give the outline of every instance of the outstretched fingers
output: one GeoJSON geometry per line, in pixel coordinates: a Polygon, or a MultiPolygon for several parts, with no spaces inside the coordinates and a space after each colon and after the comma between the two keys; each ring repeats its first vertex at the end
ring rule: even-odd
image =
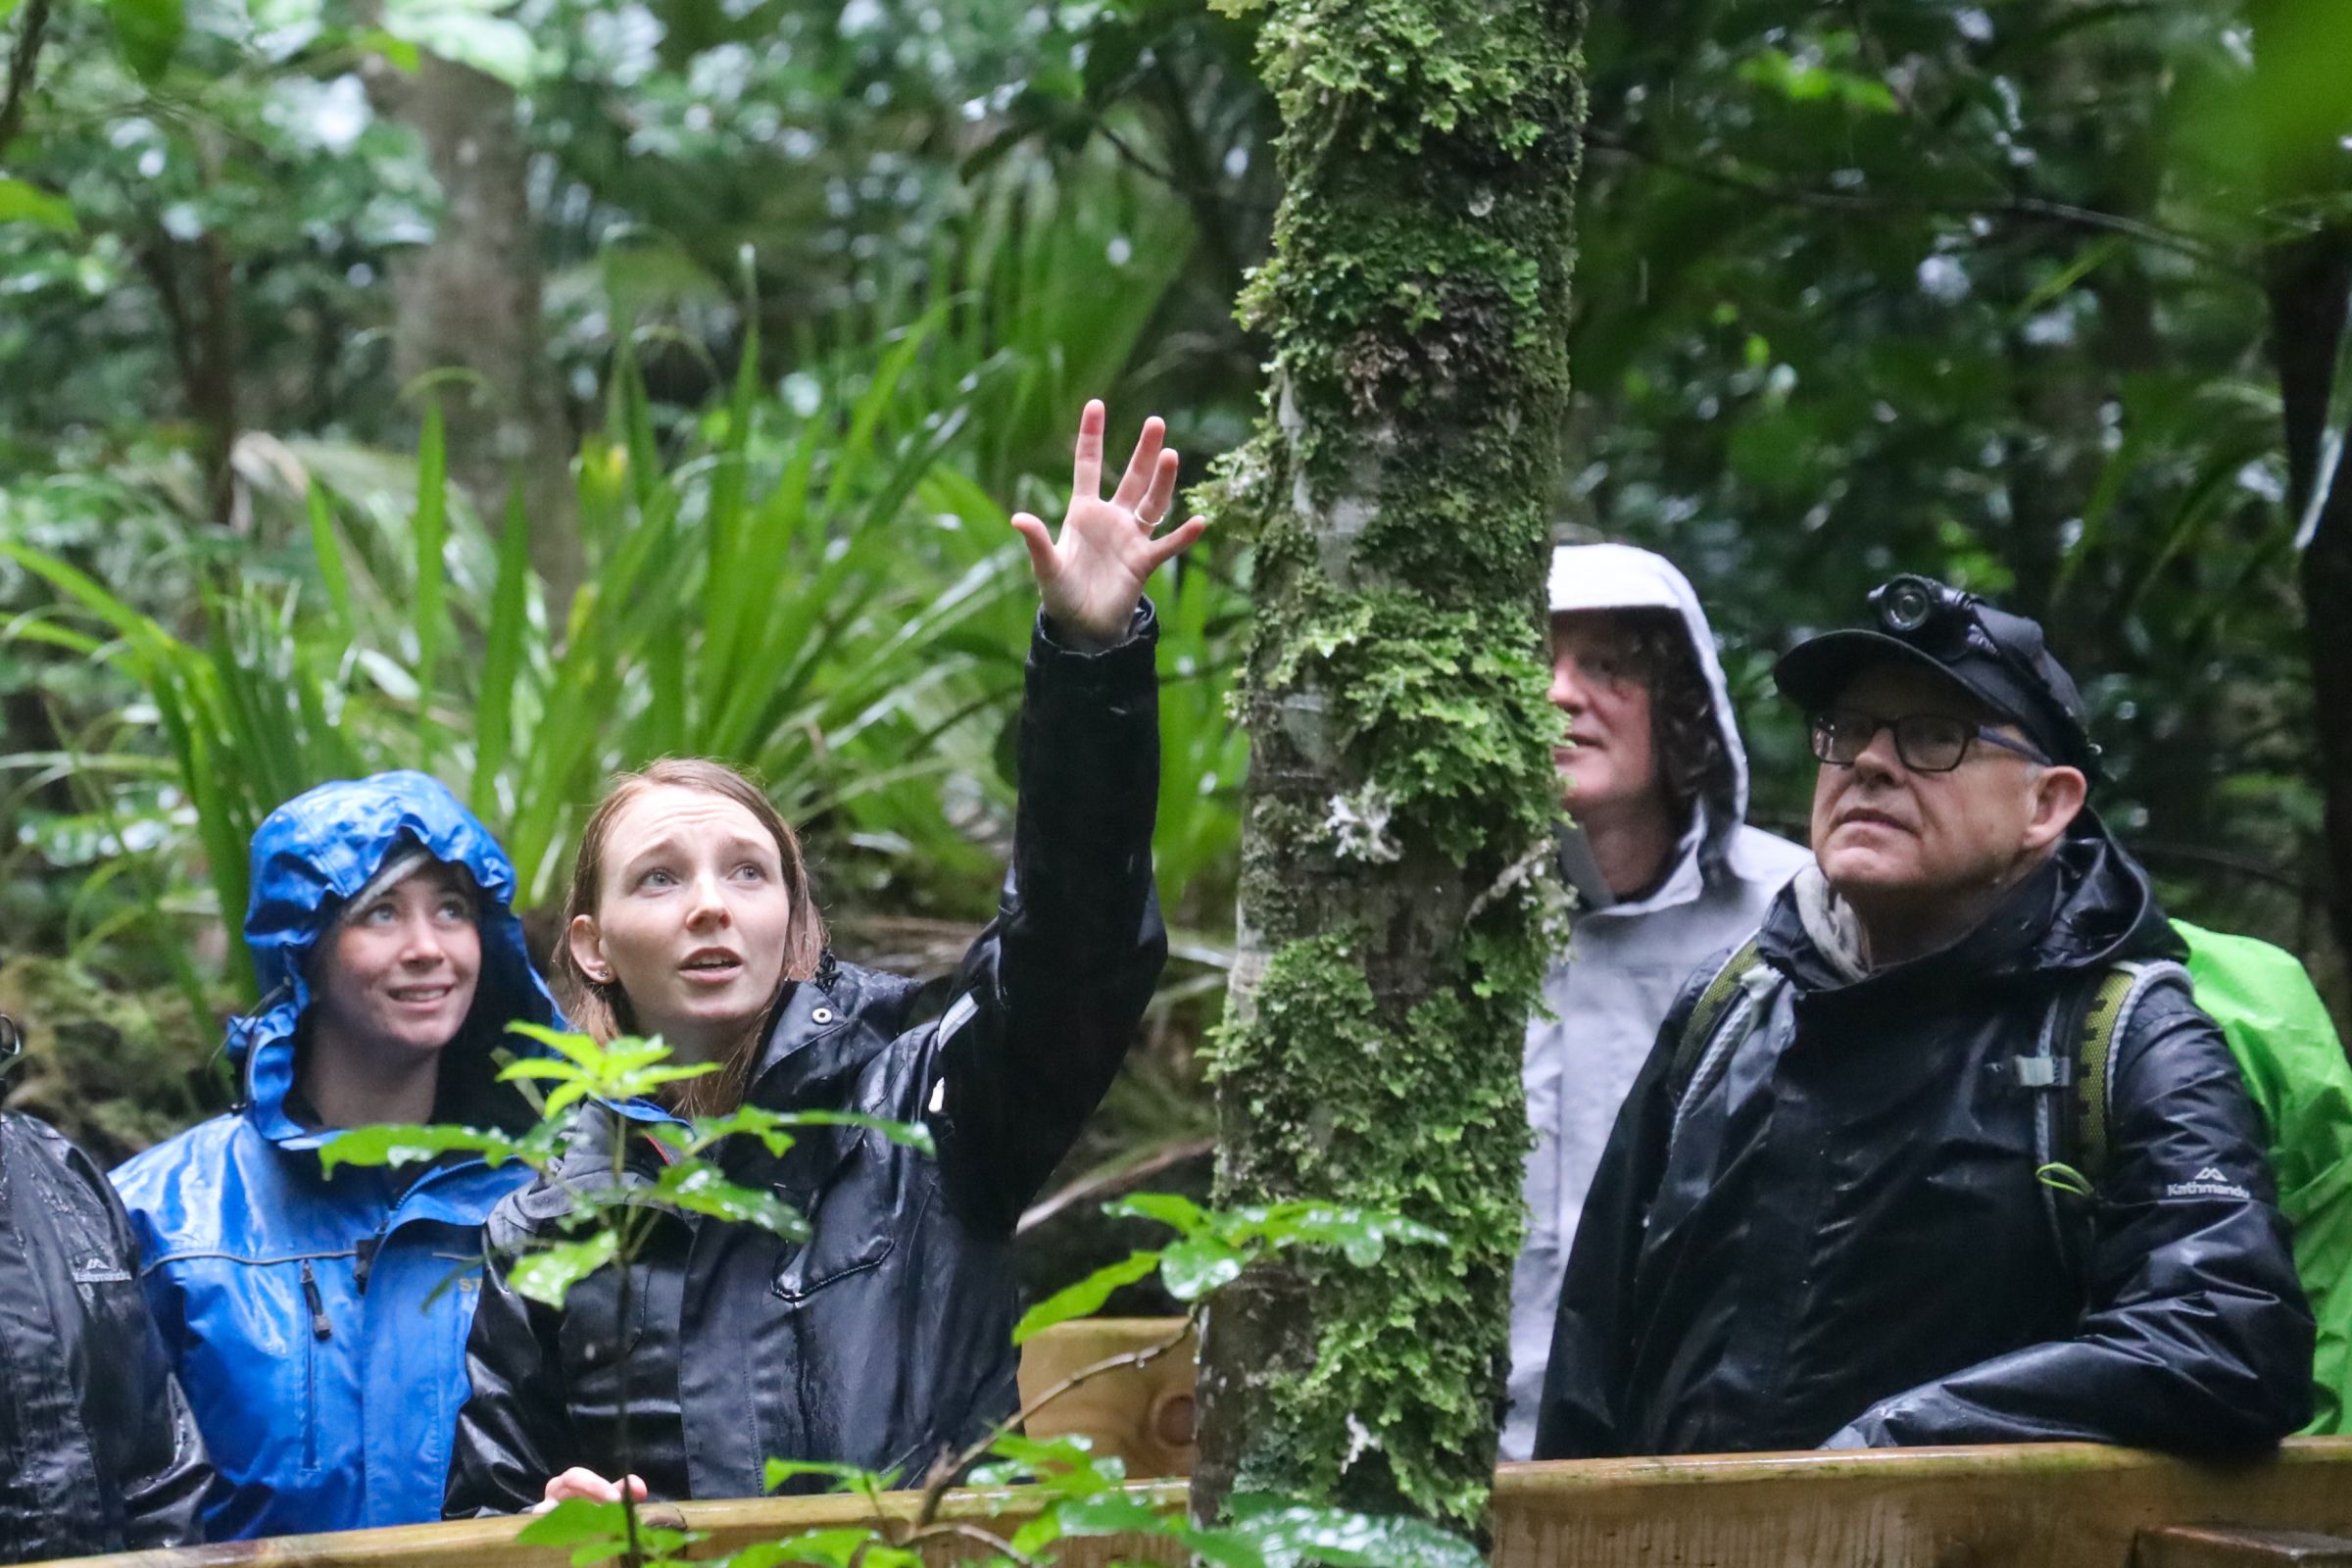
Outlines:
{"type": "Polygon", "coordinates": [[[1157,483],[1164,457],[1165,423],[1155,415],[1146,420],[1112,502],[1115,507],[1129,511],[1139,510],[1149,490],[1157,483]]]}
{"type": "Polygon", "coordinates": [[[1136,515],[1149,528],[1153,528],[1166,517],[1173,501],[1180,466],[1179,455],[1172,449],[1159,453],[1150,485],[1135,509],[1136,515]]]}
{"type": "Polygon", "coordinates": [[[1046,522],[1029,513],[1016,513],[1010,518],[1011,526],[1020,534],[1027,548],[1034,574],[1041,583],[1052,579],[1056,564],[1054,539],[1046,522]]]}
{"type": "Polygon", "coordinates": [[[1075,452],[1072,501],[1095,500],[1101,497],[1101,482],[1106,416],[1103,403],[1097,399],[1088,401],[1082,413],[1075,452]]]}
{"type": "Polygon", "coordinates": [[[1166,534],[1150,542],[1148,550],[1151,570],[1154,570],[1189,548],[1202,536],[1208,526],[1206,517],[1196,515],[1166,534]]]}

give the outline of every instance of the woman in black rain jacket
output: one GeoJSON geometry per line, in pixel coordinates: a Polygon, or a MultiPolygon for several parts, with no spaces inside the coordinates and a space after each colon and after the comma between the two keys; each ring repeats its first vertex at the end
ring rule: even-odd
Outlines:
{"type": "MultiPolygon", "coordinates": [[[[48,1125],[20,1113],[0,1113],[0,1563],[194,1544],[202,1540],[199,1506],[212,1476],[200,1437],[149,1314],[127,1223],[111,1184],[89,1158],[48,1125]]],[[[0,1034],[13,1036],[13,1025],[0,1018],[0,1034]]]]}
{"type": "Polygon", "coordinates": [[[579,1122],[563,1170],[503,1201],[487,1227],[494,1257],[468,1346],[473,1396],[461,1414],[447,1501],[451,1516],[520,1509],[569,1496],[613,1497],[625,1472],[667,1498],[759,1495],[768,1458],[845,1462],[915,1480],[1015,1408],[1013,1225],[1115,1075],[1165,957],[1150,858],[1158,772],[1154,618],[1141,592],[1151,570],[1199,536],[1198,518],[1153,537],[1171,503],[1177,463],[1150,420],[1115,497],[1100,499],[1102,408],[1090,404],[1080,428],[1076,491],[1057,542],[1035,517],[1018,516],[1045,600],[1028,654],[1013,858],[998,916],[969,951],[943,1017],[919,1016],[913,982],[832,959],[793,832],[741,775],[706,761],[663,761],[619,783],[585,828],[556,974],[568,1014],[594,1034],[661,1034],[680,1058],[719,1063],[662,1105],[593,1106],[579,1122]],[[772,1191],[810,1221],[806,1244],[696,1214],[663,1214],[626,1278],[609,1265],[575,1284],[561,1311],[524,1298],[512,1285],[514,1252],[559,1233],[577,1185],[603,1185],[618,1129],[632,1184],[656,1180],[663,1154],[643,1129],[670,1114],[723,1113],[745,1103],[775,1111],[850,1111],[930,1127],[936,1159],[858,1126],[805,1128],[780,1159],[750,1139],[732,1140],[717,1156],[730,1181],[772,1191]]]}

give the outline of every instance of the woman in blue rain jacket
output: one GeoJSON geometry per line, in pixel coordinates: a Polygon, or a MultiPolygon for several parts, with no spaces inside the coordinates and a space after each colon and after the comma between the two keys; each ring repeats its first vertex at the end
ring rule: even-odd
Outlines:
{"type": "Polygon", "coordinates": [[[478,1293],[482,1219],[529,1171],[462,1154],[397,1171],[343,1166],[326,1178],[316,1152],[340,1127],[436,1119],[515,1127],[531,1119],[518,1094],[497,1082],[493,1050],[530,1051],[506,1025],[561,1021],[511,910],[514,868],[489,832],[435,779],[398,771],[316,788],[275,810],[254,835],[246,935],[265,994],[260,1009],[231,1023],[226,1049],[243,1084],[240,1105],[133,1158],[114,1174],[139,1241],[145,1288],[220,1476],[205,1503],[207,1536],[218,1540],[437,1520],[456,1415],[467,1393],[465,1349],[478,1293]]]}

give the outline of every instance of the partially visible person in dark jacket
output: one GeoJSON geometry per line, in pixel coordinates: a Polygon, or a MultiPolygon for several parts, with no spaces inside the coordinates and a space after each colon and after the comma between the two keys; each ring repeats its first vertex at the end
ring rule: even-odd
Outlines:
{"type": "MultiPolygon", "coordinates": [[[[122,1205],[100,1169],[54,1129],[30,1116],[0,1112],[0,1562],[12,1563],[121,1550],[187,1545],[202,1542],[200,1504],[213,1476],[202,1442],[137,1283],[135,1250],[122,1205]]],[[[0,1016],[0,1038],[14,1044],[14,1024],[0,1016]]]]}
{"type": "Polygon", "coordinates": [[[1158,770],[1153,612],[1141,595],[1149,575],[1202,531],[1199,518],[1154,537],[1172,503],[1177,460],[1151,419],[1111,502],[1100,499],[1103,411],[1090,403],[1080,424],[1074,496],[1057,541],[1037,517],[1017,516],[1045,601],[1029,649],[1012,867],[995,921],[969,951],[943,1017],[917,1016],[914,982],[834,960],[793,832],[747,780],[710,762],[661,762],[612,791],[586,826],[556,974],[569,1010],[593,1035],[660,1034],[682,1059],[720,1062],[722,1071],[685,1082],[666,1106],[595,1106],[579,1120],[560,1174],[502,1202],[488,1226],[494,1260],[468,1349],[473,1395],[461,1415],[447,1501],[451,1516],[522,1509],[571,1496],[613,1498],[630,1464],[635,1491],[668,1498],[759,1495],[768,1457],[847,1462],[914,1479],[1015,1408],[1013,1226],[1115,1074],[1165,958],[1150,858],[1158,770]],[[783,1158],[739,1138],[719,1157],[730,1180],[774,1191],[812,1222],[806,1244],[692,1214],[664,1215],[625,1283],[611,1266],[575,1284],[560,1312],[524,1298],[498,1261],[560,1228],[572,1183],[601,1184],[618,1129],[632,1182],[656,1178],[660,1146],[615,1119],[724,1113],[745,1102],[775,1111],[852,1111],[930,1126],[936,1160],[855,1126],[804,1129],[783,1158]]]}
{"type": "Polygon", "coordinates": [[[214,1541],[437,1520],[457,1411],[466,1393],[464,1348],[479,1289],[482,1221],[530,1172],[463,1153],[398,1171],[345,1166],[326,1176],[317,1151],[343,1127],[451,1120],[480,1126],[531,1124],[532,1110],[497,1074],[493,1052],[536,1050],[505,1030],[510,1021],[560,1022],[512,908],[514,868],[487,829],[435,778],[402,770],[318,786],[273,810],[254,834],[245,932],[266,994],[262,1007],[231,1023],[226,1051],[242,1081],[241,1104],[129,1160],[114,1173],[141,1245],[143,1283],[220,1476],[206,1503],[206,1532],[214,1541]]]}
{"type": "Polygon", "coordinates": [[[1705,966],[1678,1002],[1615,1129],[1568,1265],[1538,1431],[1539,1457],[2086,1440],[2210,1455],[2260,1451],[2307,1420],[2314,1331],[2263,1154],[2262,1131],[2227,1045],[2177,970],[2162,973],[2123,1022],[2111,1062],[2109,1156],[2088,1200],[2044,1185],[2036,1117],[2072,1114],[2071,1045],[2044,1052],[2042,1035],[2116,963],[2180,956],[2144,873],[2083,806],[2097,763],[2079,694],[2033,622],[1920,578],[1899,578],[1873,594],[1882,629],[1835,632],[1799,645],[1775,669],[1781,693],[1806,710],[1820,766],[1811,824],[1818,864],[1777,897],[1749,961],[1705,966]],[[1718,974],[1740,979],[1712,1028],[1685,1035],[1718,974]]]}

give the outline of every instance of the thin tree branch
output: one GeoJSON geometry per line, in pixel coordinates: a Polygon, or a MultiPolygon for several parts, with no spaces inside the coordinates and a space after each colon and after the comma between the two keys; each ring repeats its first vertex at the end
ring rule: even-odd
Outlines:
{"type": "Polygon", "coordinates": [[[1038,1560],[1013,1549],[1007,1542],[971,1524],[960,1522],[950,1522],[942,1524],[926,1525],[892,1544],[910,1550],[924,1542],[946,1538],[964,1539],[981,1545],[993,1554],[1013,1562],[1021,1568],[1041,1568],[1038,1560]]]}
{"type": "Polygon", "coordinates": [[[1043,1199],[1024,1211],[1016,1226],[1015,1236],[1026,1235],[1077,1202],[1127,1187],[1189,1160],[1214,1152],[1214,1137],[1179,1139],[1147,1152],[1144,1155],[1106,1170],[1099,1170],[1043,1199]]]}
{"type": "Polygon", "coordinates": [[[1196,1331],[1199,1313],[1198,1306],[1168,1338],[1143,1349],[1115,1355],[1079,1369],[1024,1403],[1012,1416],[1002,1422],[951,1461],[934,1467],[924,1487],[917,1521],[918,1530],[932,1523],[946,1492],[1004,1436],[1022,1427],[1032,1415],[1086,1383],[1115,1371],[1139,1369],[1172,1351],[1196,1331]]]}
{"type": "Polygon", "coordinates": [[[4,97],[0,97],[0,154],[17,135],[31,93],[39,54],[42,48],[51,8],[51,0],[27,0],[18,39],[10,60],[4,97]]]}
{"type": "Polygon", "coordinates": [[[1784,204],[1819,210],[1866,213],[1894,211],[2038,220],[2122,236],[2180,256],[2258,287],[2262,280],[2259,270],[2244,257],[2185,233],[2140,220],[2039,197],[2013,194],[2005,197],[1913,196],[1830,190],[1758,178],[1736,172],[1668,157],[1635,145],[1611,131],[1589,125],[1584,133],[1592,149],[1721,188],[1784,204]]]}

